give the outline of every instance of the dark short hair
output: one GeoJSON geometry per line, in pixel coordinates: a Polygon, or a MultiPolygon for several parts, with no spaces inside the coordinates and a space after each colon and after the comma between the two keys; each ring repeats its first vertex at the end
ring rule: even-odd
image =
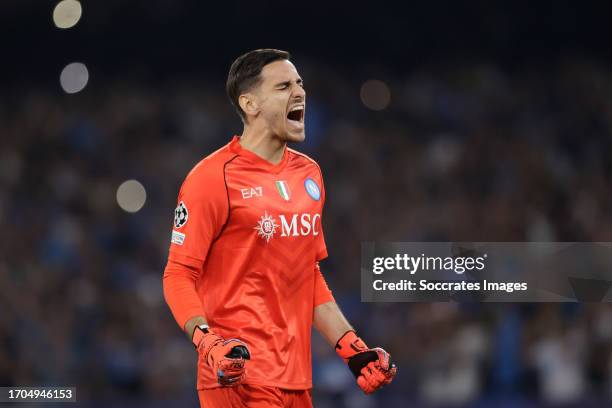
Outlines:
{"type": "Polygon", "coordinates": [[[276,49],[257,49],[239,56],[233,63],[230,68],[226,84],[226,91],[230,101],[237,111],[242,120],[246,122],[246,115],[240,106],[238,100],[240,95],[247,91],[259,83],[261,72],[264,66],[279,60],[290,60],[290,55],[288,52],[276,49]]]}

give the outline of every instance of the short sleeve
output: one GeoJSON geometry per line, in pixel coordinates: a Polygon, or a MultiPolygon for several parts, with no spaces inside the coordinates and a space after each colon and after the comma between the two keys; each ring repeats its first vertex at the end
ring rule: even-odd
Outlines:
{"type": "Polygon", "coordinates": [[[169,255],[169,259],[200,268],[205,260],[212,243],[220,233],[227,219],[229,208],[222,166],[218,170],[201,166],[188,175],[181,188],[177,201],[177,206],[175,210],[169,255]]]}
{"type": "Polygon", "coordinates": [[[335,301],[332,292],[329,288],[324,278],[320,269],[319,262],[315,262],[315,275],[314,296],[314,300],[313,304],[315,308],[320,305],[331,301],[335,301]]]}

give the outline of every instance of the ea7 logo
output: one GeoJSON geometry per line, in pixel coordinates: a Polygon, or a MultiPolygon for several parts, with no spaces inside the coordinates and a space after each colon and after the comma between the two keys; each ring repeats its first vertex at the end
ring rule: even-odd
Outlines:
{"type": "Polygon", "coordinates": [[[311,235],[315,236],[319,235],[321,215],[317,213],[313,214],[308,213],[296,214],[298,213],[292,215],[288,221],[284,214],[279,215],[281,223],[281,237],[294,236],[292,237],[303,236],[311,235]]]}
{"type": "Polygon", "coordinates": [[[258,187],[250,188],[245,188],[240,190],[242,195],[243,199],[248,199],[254,197],[261,197],[263,194],[263,190],[261,186],[256,186],[258,187]]]}

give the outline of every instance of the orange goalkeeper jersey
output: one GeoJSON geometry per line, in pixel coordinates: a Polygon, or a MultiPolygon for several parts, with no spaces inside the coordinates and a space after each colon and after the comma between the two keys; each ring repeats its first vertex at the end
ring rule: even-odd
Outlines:
{"type": "MultiPolygon", "coordinates": [[[[287,147],[281,162],[275,165],[241,147],[237,136],[230,143],[204,159],[188,174],[179,193],[169,253],[169,263],[185,265],[193,272],[188,277],[196,288],[181,287],[178,280],[181,274],[167,267],[164,276],[164,292],[169,305],[181,329],[192,316],[204,315],[212,331],[226,338],[238,338],[246,342],[251,352],[251,359],[248,363],[246,383],[272,386],[290,389],[311,389],[311,362],[310,341],[314,307],[334,299],[318,268],[318,261],[327,256],[321,221],[325,195],[321,172],[315,161],[287,147]]],[[[198,390],[218,386],[211,370],[198,369],[198,390]]]]}

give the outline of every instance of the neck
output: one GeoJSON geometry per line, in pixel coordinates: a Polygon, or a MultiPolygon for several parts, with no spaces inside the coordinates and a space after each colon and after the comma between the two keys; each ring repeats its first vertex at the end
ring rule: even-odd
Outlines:
{"type": "Polygon", "coordinates": [[[280,139],[268,131],[256,129],[256,126],[245,125],[242,135],[239,141],[242,147],[253,152],[257,155],[273,164],[277,164],[282,160],[285,148],[287,144],[286,142],[280,139]]]}

